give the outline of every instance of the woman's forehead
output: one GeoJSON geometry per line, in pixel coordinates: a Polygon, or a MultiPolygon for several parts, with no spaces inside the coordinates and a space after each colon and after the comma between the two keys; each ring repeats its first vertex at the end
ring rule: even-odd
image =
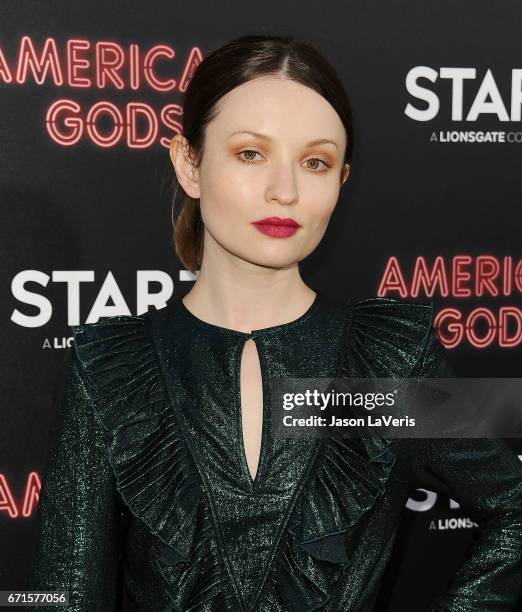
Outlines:
{"type": "Polygon", "coordinates": [[[312,89],[294,81],[277,77],[262,77],[245,83],[228,92],[218,103],[216,116],[208,126],[215,134],[225,139],[234,138],[233,134],[249,132],[266,136],[266,140],[277,140],[296,133],[304,144],[314,140],[325,139],[334,141],[341,147],[344,143],[344,127],[340,118],[335,110],[326,99],[312,89]]]}

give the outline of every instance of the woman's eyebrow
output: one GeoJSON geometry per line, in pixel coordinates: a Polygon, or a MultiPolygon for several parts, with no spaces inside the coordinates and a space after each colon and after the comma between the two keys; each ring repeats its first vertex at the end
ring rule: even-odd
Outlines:
{"type": "MultiPolygon", "coordinates": [[[[263,140],[271,140],[271,138],[264,134],[256,132],[245,130],[242,130],[231,133],[227,138],[227,140],[233,136],[237,134],[248,134],[263,140]]],[[[320,138],[312,141],[306,144],[305,147],[309,147],[318,145],[323,144],[333,144],[337,149],[338,147],[336,142],[330,139],[326,138],[320,138]]]]}

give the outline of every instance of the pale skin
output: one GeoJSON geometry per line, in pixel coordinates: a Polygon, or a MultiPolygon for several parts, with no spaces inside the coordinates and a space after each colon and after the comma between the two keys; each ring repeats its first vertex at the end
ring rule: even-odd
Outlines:
{"type": "MultiPolygon", "coordinates": [[[[212,324],[245,332],[290,322],[302,315],[314,301],[316,293],[303,282],[297,264],[313,251],[322,239],[339,196],[340,189],[349,176],[349,165],[342,162],[346,146],[346,132],[340,118],[328,101],[311,89],[284,77],[273,75],[255,79],[234,89],[220,100],[218,114],[206,127],[203,158],[197,168],[187,154],[187,140],[181,135],[174,136],[170,146],[170,156],[180,185],[190,197],[199,199],[204,228],[204,241],[202,261],[196,281],[183,300],[184,305],[197,317],[212,324]],[[270,216],[291,217],[301,225],[293,236],[279,239],[262,233],[251,223],[270,216]],[[231,135],[239,130],[264,134],[266,138],[244,133],[231,135]],[[306,146],[311,142],[319,139],[332,141],[306,146]]],[[[243,436],[248,467],[253,480],[257,471],[262,435],[263,403],[261,370],[255,340],[249,339],[245,343],[241,359],[241,401],[243,436]]]]}

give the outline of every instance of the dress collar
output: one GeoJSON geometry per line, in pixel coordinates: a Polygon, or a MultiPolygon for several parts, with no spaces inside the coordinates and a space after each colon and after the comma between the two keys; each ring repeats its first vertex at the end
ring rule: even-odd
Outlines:
{"type": "Polygon", "coordinates": [[[247,338],[251,338],[259,336],[263,336],[285,331],[292,328],[300,326],[311,319],[319,310],[325,298],[322,293],[316,292],[315,299],[305,312],[292,321],[274,326],[253,330],[250,333],[224,327],[210,323],[201,319],[195,315],[186,307],[181,298],[174,299],[172,307],[184,317],[188,324],[210,331],[247,338]]]}

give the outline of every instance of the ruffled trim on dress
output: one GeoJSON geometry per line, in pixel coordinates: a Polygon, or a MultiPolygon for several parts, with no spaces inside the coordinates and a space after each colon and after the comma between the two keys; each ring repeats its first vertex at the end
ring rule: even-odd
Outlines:
{"type": "MultiPolygon", "coordinates": [[[[287,543],[280,557],[277,572],[272,575],[270,581],[272,588],[269,599],[284,609],[311,612],[323,606],[334,593],[334,586],[344,570],[352,564],[346,547],[347,533],[376,503],[385,490],[392,469],[397,459],[395,440],[368,435],[364,437],[325,438],[321,443],[312,474],[300,493],[300,502],[289,523],[287,543]]],[[[405,302],[387,298],[371,298],[354,302],[347,328],[345,347],[339,368],[339,377],[383,378],[410,377],[424,354],[434,311],[431,304],[405,302]]]]}
{"type": "Polygon", "coordinates": [[[374,297],[357,301],[354,305],[352,325],[346,343],[341,375],[390,378],[399,377],[403,378],[412,375],[414,369],[425,352],[433,316],[433,304],[398,300],[392,298],[374,297]]]}
{"type": "Polygon", "coordinates": [[[82,375],[96,415],[103,426],[105,444],[116,479],[116,487],[132,514],[146,524],[152,533],[158,537],[156,564],[167,583],[176,610],[183,610],[196,598],[201,604],[214,598],[213,604],[223,597],[225,577],[208,526],[200,478],[170,404],[161,375],[159,363],[143,316],[118,316],[102,319],[96,323],[72,327],[82,375]]]}

